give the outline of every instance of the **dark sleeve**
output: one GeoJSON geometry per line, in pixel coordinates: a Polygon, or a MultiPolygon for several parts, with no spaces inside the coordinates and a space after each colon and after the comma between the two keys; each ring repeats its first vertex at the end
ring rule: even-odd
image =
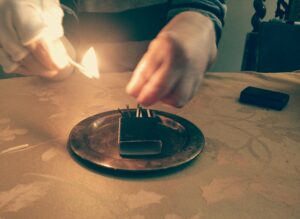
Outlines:
{"type": "Polygon", "coordinates": [[[226,13],[227,8],[225,4],[225,0],[171,0],[170,7],[168,14],[168,19],[171,19],[178,14],[185,11],[193,11],[201,13],[206,16],[210,17],[214,24],[216,33],[216,37],[217,43],[219,42],[224,24],[224,20],[226,13]]]}

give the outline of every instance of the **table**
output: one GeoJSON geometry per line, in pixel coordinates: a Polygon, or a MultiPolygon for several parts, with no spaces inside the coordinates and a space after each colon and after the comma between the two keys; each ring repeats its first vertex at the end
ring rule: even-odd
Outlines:
{"type": "Polygon", "coordinates": [[[59,82],[51,82],[33,77],[0,80],[0,218],[65,218],[126,218],[141,219],[148,218],[163,219],[244,218],[300,219],[300,74],[294,73],[265,74],[259,73],[208,73],[199,94],[185,107],[181,109],[171,108],[158,103],[153,108],[177,114],[191,121],[203,131],[206,139],[205,149],[196,159],[184,168],[155,175],[135,176],[119,176],[89,170],[72,159],[66,148],[66,144],[69,133],[73,126],[86,117],[105,111],[123,107],[128,103],[132,108],[136,104],[134,100],[125,94],[124,89],[131,74],[125,73],[102,74],[99,80],[90,80],[77,73],[66,80],[59,82]],[[249,85],[267,88],[290,93],[290,102],[283,111],[277,111],[239,104],[238,99],[240,91],[249,85]]]}

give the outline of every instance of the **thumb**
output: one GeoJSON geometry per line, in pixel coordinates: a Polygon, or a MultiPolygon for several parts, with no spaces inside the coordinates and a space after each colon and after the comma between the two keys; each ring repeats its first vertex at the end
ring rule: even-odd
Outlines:
{"type": "Polygon", "coordinates": [[[53,70],[62,69],[68,65],[68,55],[64,45],[60,39],[52,41],[47,40],[43,39],[40,39],[30,44],[28,47],[30,51],[37,60],[47,68],[51,70],[53,70]]]}

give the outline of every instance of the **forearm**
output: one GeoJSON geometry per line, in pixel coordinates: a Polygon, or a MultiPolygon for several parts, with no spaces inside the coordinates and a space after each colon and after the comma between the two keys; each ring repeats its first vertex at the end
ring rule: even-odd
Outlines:
{"type": "Polygon", "coordinates": [[[173,35],[179,42],[184,48],[184,50],[188,59],[202,64],[206,63],[207,66],[205,66],[206,70],[212,64],[216,57],[217,51],[216,40],[216,36],[213,21],[212,23],[211,19],[199,13],[190,11],[188,12],[183,12],[175,16],[161,31],[158,36],[165,33],[169,33],[173,35]]]}

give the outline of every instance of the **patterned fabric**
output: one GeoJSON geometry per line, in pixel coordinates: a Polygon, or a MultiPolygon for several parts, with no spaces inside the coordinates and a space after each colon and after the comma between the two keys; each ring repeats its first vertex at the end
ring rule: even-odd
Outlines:
{"type": "MultiPolygon", "coordinates": [[[[300,213],[300,86],[300,73],[282,73],[277,74],[259,73],[214,73],[208,74],[201,90],[185,108],[177,109],[160,104],[154,105],[154,109],[176,114],[190,121],[199,127],[204,134],[206,141],[203,153],[193,162],[183,168],[161,173],[157,172],[150,175],[145,173],[137,175],[122,173],[118,176],[110,175],[103,169],[89,168],[76,162],[68,152],[66,145],[70,131],[78,122],[92,115],[121,108],[128,104],[131,108],[136,106],[136,101],[123,91],[131,75],[124,73],[102,74],[99,80],[91,80],[77,72],[66,80],[56,83],[48,83],[35,77],[0,80],[0,219],[7,219],[55,219],[89,219],[93,218],[108,219],[217,219],[300,219],[300,213]],[[290,101],[283,111],[268,110],[261,108],[240,104],[237,100],[242,89],[250,85],[290,93],[290,101]]],[[[98,120],[85,130],[92,130],[93,124],[99,125],[104,120],[98,120]]],[[[94,139],[96,131],[87,137],[87,142],[94,139]]],[[[159,165],[155,160],[148,165],[159,165]]]]}

